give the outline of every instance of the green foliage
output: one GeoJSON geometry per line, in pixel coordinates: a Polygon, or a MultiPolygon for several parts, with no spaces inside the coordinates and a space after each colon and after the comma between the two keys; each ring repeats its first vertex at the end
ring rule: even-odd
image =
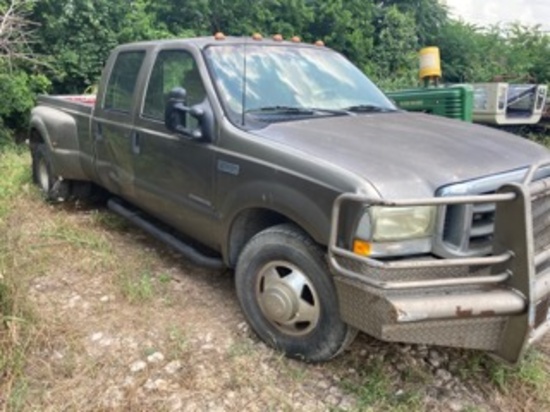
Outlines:
{"type": "Polygon", "coordinates": [[[0,117],[4,123],[4,128],[13,129],[20,129],[25,128],[28,115],[35,102],[35,97],[37,93],[44,93],[48,90],[50,83],[46,76],[42,74],[31,74],[21,69],[12,69],[0,66],[0,95],[2,98],[0,101],[0,117]]]}
{"type": "Polygon", "coordinates": [[[375,76],[379,84],[385,90],[403,87],[409,87],[416,83],[417,75],[417,55],[418,43],[416,25],[414,17],[411,13],[407,12],[403,13],[394,5],[385,10],[381,18],[378,28],[378,38],[374,50],[375,76]]]}
{"type": "MultiPolygon", "coordinates": [[[[28,154],[20,147],[15,146],[12,142],[3,144],[0,149],[0,229],[2,225],[4,216],[9,212],[13,202],[17,195],[21,193],[21,188],[31,180],[30,169],[28,163],[28,154]]],[[[2,254],[2,248],[0,245],[0,258],[2,254]]]]}
{"type": "Polygon", "coordinates": [[[56,0],[44,0],[37,2],[31,18],[40,25],[37,34],[41,40],[37,45],[37,51],[46,57],[51,69],[49,74],[53,82],[56,92],[67,93],[79,93],[86,86],[96,83],[105,60],[110,50],[117,45],[117,33],[121,30],[124,23],[126,11],[120,4],[130,7],[130,2],[116,2],[85,0],[60,1],[56,0]]]}
{"type": "Polygon", "coordinates": [[[15,256],[24,248],[18,242],[18,237],[10,234],[10,226],[9,217],[20,200],[30,181],[30,173],[28,153],[25,153],[11,142],[0,146],[0,297],[0,371],[0,392],[5,410],[23,410],[23,400],[25,393],[25,364],[32,342],[35,337],[34,324],[34,317],[28,301],[28,287],[25,279],[30,271],[21,263],[21,259],[15,256]]]}
{"type": "Polygon", "coordinates": [[[529,82],[546,83],[550,82],[550,36],[541,31],[539,27],[530,28],[515,24],[504,26],[494,26],[488,29],[482,29],[476,26],[459,21],[450,21],[442,28],[441,35],[437,41],[441,51],[445,79],[450,82],[483,82],[499,80],[514,82],[529,82]]]}
{"type": "Polygon", "coordinates": [[[416,36],[421,46],[435,45],[435,41],[439,36],[442,29],[449,20],[448,11],[446,7],[438,0],[384,0],[378,3],[380,7],[384,8],[394,6],[398,8],[401,12],[411,14],[414,20],[416,28],[416,36]]]}
{"type": "MultiPolygon", "coordinates": [[[[444,78],[448,82],[477,82],[494,80],[550,82],[550,37],[539,29],[517,25],[483,28],[450,19],[447,8],[437,0],[188,0],[183,3],[172,0],[141,0],[121,1],[99,0],[42,0],[26,2],[20,12],[38,25],[31,32],[34,40],[27,46],[33,58],[32,63],[24,60],[9,63],[0,52],[0,129],[0,142],[6,141],[11,129],[23,130],[36,94],[51,91],[56,94],[69,93],[82,93],[87,86],[97,84],[103,66],[112,48],[121,43],[151,39],[211,35],[218,31],[239,36],[259,32],[268,35],[280,32],[286,38],[297,35],[307,42],[321,39],[330,47],[344,54],[386,90],[417,86],[418,51],[421,47],[435,45],[441,48],[444,78]]],[[[7,10],[7,0],[0,0],[0,16],[7,10]]]]}
{"type": "Polygon", "coordinates": [[[415,390],[405,390],[398,394],[394,393],[392,381],[384,367],[383,361],[379,360],[372,360],[366,368],[359,373],[359,379],[355,381],[345,381],[342,383],[343,389],[357,398],[357,409],[363,411],[418,411],[422,410],[422,402],[420,393],[415,390]]]}
{"type": "Polygon", "coordinates": [[[374,16],[372,3],[359,0],[328,0],[312,2],[315,18],[309,28],[309,32],[313,38],[321,39],[328,45],[344,54],[363,70],[369,70],[372,66],[372,56],[374,27],[372,23],[374,16]]]}

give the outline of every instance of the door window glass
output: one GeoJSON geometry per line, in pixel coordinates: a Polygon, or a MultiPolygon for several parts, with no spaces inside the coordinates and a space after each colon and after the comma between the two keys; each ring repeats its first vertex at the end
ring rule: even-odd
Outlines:
{"type": "Polygon", "coordinates": [[[140,69],[144,59],[145,51],[132,51],[130,52],[123,52],[119,54],[112,70],[107,87],[106,94],[104,101],[103,108],[109,110],[114,110],[126,112],[130,112],[132,107],[133,98],[136,84],[140,69]]]}
{"type": "MultiPolygon", "coordinates": [[[[180,50],[167,50],[159,53],[151,74],[148,86],[142,115],[146,117],[160,120],[164,120],[164,109],[169,92],[176,87],[181,87],[185,89],[187,93],[187,97],[186,106],[192,106],[201,103],[206,98],[206,94],[200,74],[194,58],[187,52],[180,50]]],[[[194,128],[198,126],[197,120],[191,116],[187,116],[186,123],[187,127],[194,128]]]]}

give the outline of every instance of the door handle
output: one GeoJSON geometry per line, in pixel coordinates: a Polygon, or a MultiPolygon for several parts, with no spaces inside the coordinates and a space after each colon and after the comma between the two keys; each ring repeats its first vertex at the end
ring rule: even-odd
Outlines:
{"type": "Polygon", "coordinates": [[[132,152],[137,155],[139,155],[141,150],[140,143],[140,134],[137,132],[133,132],[132,135],[132,152]]]}

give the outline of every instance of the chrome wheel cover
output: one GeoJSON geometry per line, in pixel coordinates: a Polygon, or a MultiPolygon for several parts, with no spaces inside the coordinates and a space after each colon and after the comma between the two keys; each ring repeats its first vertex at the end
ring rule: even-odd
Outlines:
{"type": "Polygon", "coordinates": [[[312,331],[319,322],[320,312],[320,301],[312,282],[300,268],[293,264],[285,261],[272,261],[260,269],[256,285],[255,295],[263,314],[269,322],[283,333],[298,336],[305,335],[312,331]]]}

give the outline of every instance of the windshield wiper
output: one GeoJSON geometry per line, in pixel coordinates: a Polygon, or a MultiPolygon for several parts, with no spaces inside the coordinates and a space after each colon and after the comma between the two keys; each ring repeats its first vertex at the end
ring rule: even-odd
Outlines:
{"type": "Polygon", "coordinates": [[[368,104],[363,104],[361,105],[357,105],[344,108],[343,110],[355,113],[372,113],[379,112],[377,113],[386,112],[391,112],[396,111],[395,109],[368,104]]]}
{"type": "Polygon", "coordinates": [[[285,106],[280,105],[276,106],[270,106],[247,110],[246,113],[265,113],[272,112],[277,114],[306,115],[313,115],[317,113],[326,113],[334,115],[348,115],[351,113],[349,111],[341,109],[331,109],[311,107],[305,107],[285,106]]]}
{"type": "Polygon", "coordinates": [[[287,114],[314,114],[314,110],[307,108],[288,106],[277,105],[275,106],[269,106],[251,109],[247,110],[246,113],[264,113],[273,112],[278,114],[282,113],[287,114]]]}

